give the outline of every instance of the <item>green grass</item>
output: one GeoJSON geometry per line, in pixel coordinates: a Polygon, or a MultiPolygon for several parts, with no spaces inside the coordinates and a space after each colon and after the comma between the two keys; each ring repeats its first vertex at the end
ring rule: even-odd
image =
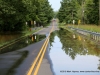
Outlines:
{"type": "Polygon", "coordinates": [[[59,27],[64,26],[66,26],[66,24],[64,23],[58,23],[58,25],[59,27]]]}
{"type": "Polygon", "coordinates": [[[73,27],[82,29],[90,31],[96,32],[100,33],[100,26],[94,25],[67,25],[64,23],[59,23],[59,27],[65,27],[65,28],[69,26],[72,26],[73,27]]]}
{"type": "MultiPolygon", "coordinates": [[[[75,28],[78,28],[86,30],[95,32],[99,32],[100,34],[100,26],[94,25],[81,25],[77,26],[79,25],[74,25],[75,28]]],[[[72,26],[73,28],[73,25],[69,25],[72,26]]]]}
{"type": "Polygon", "coordinates": [[[68,31],[73,32],[71,30],[67,28],[68,26],[64,23],[60,23],[58,24],[59,28],[67,29],[68,31]]]}
{"type": "Polygon", "coordinates": [[[42,29],[43,28],[37,28],[36,30],[28,31],[23,31],[22,33],[26,34],[23,36],[26,36],[34,33],[35,32],[36,32],[42,29]]]}

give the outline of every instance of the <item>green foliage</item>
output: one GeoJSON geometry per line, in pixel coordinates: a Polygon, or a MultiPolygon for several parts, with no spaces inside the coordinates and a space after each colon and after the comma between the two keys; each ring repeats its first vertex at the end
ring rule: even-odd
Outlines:
{"type": "MultiPolygon", "coordinates": [[[[0,0],[0,32],[6,32],[11,31],[9,32],[14,31],[21,31],[25,29],[26,27],[25,22],[28,22],[29,23],[29,21],[36,21],[37,25],[39,25],[44,24],[42,25],[49,23],[53,16],[53,10],[49,4],[48,0],[0,0]]],[[[29,25],[28,23],[29,27],[30,27],[30,23],[29,25]]]]}
{"type": "Polygon", "coordinates": [[[60,22],[64,22],[68,23],[68,22],[72,23],[73,18],[74,19],[76,24],[77,24],[78,20],[81,20],[81,23],[84,24],[84,23],[91,24],[98,24],[99,18],[99,0],[62,0],[60,9],[58,13],[58,17],[60,21],[60,22]]]}
{"type": "Polygon", "coordinates": [[[92,24],[98,24],[99,18],[99,3],[98,5],[99,1],[100,0],[93,0],[91,1],[87,1],[85,8],[86,8],[86,13],[85,14],[87,18],[87,23],[92,24]]]}
{"type": "Polygon", "coordinates": [[[58,11],[54,11],[54,18],[57,18],[58,11]]]}
{"type": "Polygon", "coordinates": [[[77,4],[75,0],[62,0],[60,9],[58,13],[58,17],[60,22],[64,22],[68,23],[69,20],[70,22],[71,24],[72,22],[70,21],[74,20],[77,20],[77,5],[76,7],[77,4]]]}
{"type": "Polygon", "coordinates": [[[49,4],[48,0],[39,0],[42,1],[38,4],[40,5],[38,10],[37,8],[37,13],[35,13],[39,16],[37,16],[38,20],[37,21],[39,24],[44,26],[45,24],[49,23],[53,16],[53,10],[49,4]]]}

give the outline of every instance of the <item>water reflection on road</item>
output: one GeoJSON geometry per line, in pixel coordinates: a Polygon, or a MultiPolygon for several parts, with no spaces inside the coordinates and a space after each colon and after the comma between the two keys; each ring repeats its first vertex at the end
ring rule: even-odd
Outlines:
{"type": "Polygon", "coordinates": [[[80,36],[79,35],[74,38],[73,37],[73,33],[68,32],[70,31],[64,30],[61,30],[57,31],[53,33],[52,33],[50,41],[51,41],[50,44],[51,45],[50,50],[50,58],[52,62],[53,66],[52,67],[55,73],[55,75],[100,75],[100,49],[96,48],[95,45],[94,45],[89,41],[87,39],[80,36]]]}
{"type": "Polygon", "coordinates": [[[22,34],[10,34],[8,35],[0,35],[0,44],[1,44],[5,42],[7,42],[13,40],[22,36],[22,34]]]}
{"type": "Polygon", "coordinates": [[[39,35],[35,34],[37,35],[30,35],[23,37],[19,39],[17,39],[14,41],[4,45],[0,47],[0,54],[9,52],[21,49],[29,45],[40,41],[44,39],[45,38],[47,37],[44,35],[39,35]]]}

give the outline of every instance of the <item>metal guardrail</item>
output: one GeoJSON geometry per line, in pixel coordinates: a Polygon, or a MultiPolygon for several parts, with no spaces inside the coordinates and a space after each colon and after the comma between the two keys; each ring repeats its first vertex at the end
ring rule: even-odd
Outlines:
{"type": "Polygon", "coordinates": [[[96,32],[94,32],[82,29],[71,27],[70,26],[67,28],[73,29],[77,31],[77,30],[81,31],[94,35],[100,36],[100,33],[96,32]]]}

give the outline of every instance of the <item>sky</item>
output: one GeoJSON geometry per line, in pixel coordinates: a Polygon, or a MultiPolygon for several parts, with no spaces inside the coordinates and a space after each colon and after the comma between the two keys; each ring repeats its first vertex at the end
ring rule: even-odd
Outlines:
{"type": "Polygon", "coordinates": [[[51,3],[49,4],[53,6],[51,7],[55,10],[53,11],[58,11],[61,5],[60,6],[60,1],[63,1],[61,0],[47,0],[51,3]]]}

